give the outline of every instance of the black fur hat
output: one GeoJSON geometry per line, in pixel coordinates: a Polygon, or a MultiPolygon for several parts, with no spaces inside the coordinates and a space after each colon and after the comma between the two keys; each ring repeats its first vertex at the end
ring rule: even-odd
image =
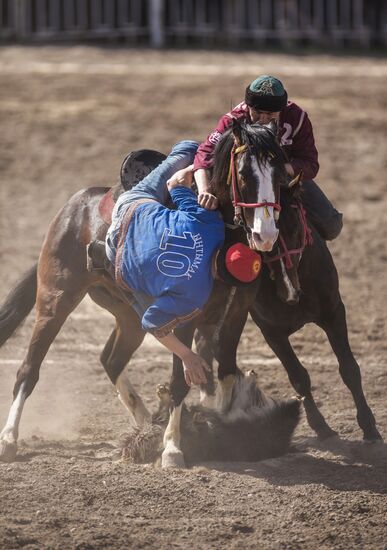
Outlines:
{"type": "Polygon", "coordinates": [[[257,110],[272,112],[279,112],[287,105],[288,95],[281,82],[274,77],[267,75],[262,75],[255,80],[246,88],[245,97],[245,101],[247,105],[257,110]]]}

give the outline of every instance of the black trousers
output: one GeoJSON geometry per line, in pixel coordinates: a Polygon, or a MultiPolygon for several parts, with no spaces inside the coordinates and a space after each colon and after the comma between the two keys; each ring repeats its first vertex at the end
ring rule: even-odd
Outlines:
{"type": "Polygon", "coordinates": [[[313,180],[305,180],[303,183],[302,201],[304,205],[308,218],[324,240],[334,240],[340,233],[343,226],[343,215],[335,209],[329,200],[323,192],[313,180]]]}

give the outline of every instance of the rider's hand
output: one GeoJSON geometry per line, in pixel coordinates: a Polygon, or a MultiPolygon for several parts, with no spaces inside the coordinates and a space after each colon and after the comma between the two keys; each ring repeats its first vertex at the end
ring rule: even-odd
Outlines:
{"type": "Polygon", "coordinates": [[[219,202],[217,197],[216,197],[212,194],[208,192],[203,192],[198,195],[198,202],[201,207],[207,209],[212,210],[218,208],[219,202]]]}
{"type": "Polygon", "coordinates": [[[176,172],[167,182],[168,189],[170,190],[178,186],[183,186],[189,188],[192,186],[193,180],[193,164],[187,167],[176,172]]]}
{"type": "Polygon", "coordinates": [[[182,358],[183,364],[185,380],[188,386],[204,384],[207,382],[207,379],[205,371],[210,371],[210,368],[204,359],[203,359],[198,355],[190,350],[191,351],[182,358]]]}

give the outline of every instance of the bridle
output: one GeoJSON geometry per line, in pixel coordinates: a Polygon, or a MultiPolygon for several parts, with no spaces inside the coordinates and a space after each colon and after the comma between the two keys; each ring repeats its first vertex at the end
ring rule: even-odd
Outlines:
{"type": "MultiPolygon", "coordinates": [[[[270,213],[267,207],[273,207],[275,220],[277,221],[281,210],[280,199],[278,195],[278,202],[270,202],[266,201],[255,203],[250,203],[242,202],[239,198],[241,195],[239,188],[239,175],[236,164],[236,158],[238,154],[246,152],[248,148],[247,144],[238,146],[234,143],[231,152],[229,169],[227,183],[232,188],[232,203],[234,207],[234,223],[238,226],[243,226],[247,233],[251,233],[251,230],[246,223],[243,213],[243,208],[251,208],[264,207],[264,217],[270,217],[270,213]]],[[[290,270],[293,266],[292,256],[299,255],[301,256],[306,246],[313,244],[313,240],[312,233],[307,223],[306,212],[301,202],[297,199],[295,204],[289,205],[293,208],[297,209],[302,229],[302,243],[298,248],[288,249],[285,240],[282,235],[279,235],[279,241],[278,245],[279,253],[273,257],[269,257],[265,254],[263,259],[264,263],[270,264],[285,258],[285,268],[290,270]]]]}
{"type": "Polygon", "coordinates": [[[275,219],[278,220],[278,216],[281,209],[279,202],[279,196],[278,198],[278,202],[270,202],[266,201],[255,203],[245,203],[238,199],[241,194],[239,188],[239,175],[236,164],[236,156],[240,153],[246,152],[248,145],[246,144],[239,146],[234,144],[231,151],[230,162],[227,184],[232,186],[232,203],[234,207],[234,223],[244,226],[245,230],[249,233],[251,233],[251,229],[247,225],[243,215],[242,208],[251,208],[264,207],[264,215],[267,219],[270,215],[268,207],[272,207],[278,214],[275,219]]]}
{"type": "Polygon", "coordinates": [[[298,210],[299,217],[302,229],[302,242],[300,247],[292,249],[288,249],[284,239],[280,234],[278,247],[279,253],[273,257],[267,257],[266,254],[263,260],[265,263],[270,264],[283,258],[285,258],[285,268],[290,269],[293,267],[292,256],[299,255],[301,256],[306,246],[313,244],[312,232],[307,223],[306,212],[302,204],[298,199],[295,204],[289,205],[293,208],[298,210]],[[282,252],[280,251],[282,246],[282,252]]]}

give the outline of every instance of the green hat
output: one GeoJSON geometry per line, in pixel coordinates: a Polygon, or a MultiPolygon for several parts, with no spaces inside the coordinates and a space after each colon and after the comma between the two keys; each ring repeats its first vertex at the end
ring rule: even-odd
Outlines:
{"type": "Polygon", "coordinates": [[[277,112],[282,110],[287,104],[287,93],[281,81],[274,77],[269,75],[261,75],[256,79],[246,88],[245,101],[247,105],[256,109],[271,112],[277,112]]]}

